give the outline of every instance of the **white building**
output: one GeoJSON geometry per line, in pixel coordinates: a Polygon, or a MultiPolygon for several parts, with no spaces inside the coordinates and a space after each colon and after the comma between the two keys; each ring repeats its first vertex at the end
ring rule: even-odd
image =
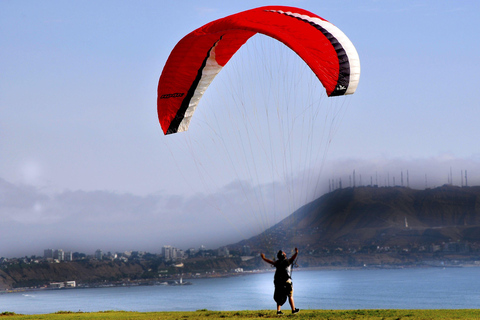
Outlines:
{"type": "Polygon", "coordinates": [[[175,260],[176,258],[176,249],[173,247],[169,245],[164,245],[162,249],[162,254],[165,260],[169,261],[170,260],[175,260]]]}
{"type": "Polygon", "coordinates": [[[53,258],[58,260],[60,261],[64,261],[65,259],[65,254],[63,250],[62,249],[58,249],[54,251],[54,253],[53,258]]]}
{"type": "Polygon", "coordinates": [[[50,287],[53,288],[75,288],[76,286],[76,281],[66,281],[62,282],[54,282],[50,283],[50,287]]]}
{"type": "Polygon", "coordinates": [[[178,259],[182,259],[184,257],[184,253],[183,250],[181,250],[169,245],[165,245],[162,249],[162,254],[165,260],[168,261],[173,261],[178,259]]]}

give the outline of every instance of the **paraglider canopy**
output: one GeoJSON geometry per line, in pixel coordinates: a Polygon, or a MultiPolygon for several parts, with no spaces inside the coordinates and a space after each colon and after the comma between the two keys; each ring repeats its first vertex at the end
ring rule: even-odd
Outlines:
{"type": "Polygon", "coordinates": [[[180,40],[172,51],[162,72],[158,85],[157,108],[159,120],[164,133],[169,134],[187,130],[192,116],[204,92],[216,76],[240,47],[251,37],[258,33],[264,34],[280,41],[298,54],[313,71],[324,87],[328,96],[335,96],[353,94],[357,87],[360,75],[360,64],[357,52],[350,40],[336,27],[325,19],[303,9],[281,6],[266,6],[245,11],[211,22],[195,30],[180,40]]]}

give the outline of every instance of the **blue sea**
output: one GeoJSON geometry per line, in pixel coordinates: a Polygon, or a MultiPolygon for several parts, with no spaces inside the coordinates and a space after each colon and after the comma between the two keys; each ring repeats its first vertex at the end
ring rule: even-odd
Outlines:
{"type": "MultiPolygon", "coordinates": [[[[340,270],[302,271],[297,269],[293,273],[295,307],[303,309],[449,309],[480,308],[480,268],[466,268],[391,269],[340,270]]],[[[59,311],[78,311],[87,312],[113,310],[134,311],[193,311],[201,309],[216,310],[248,310],[275,309],[273,298],[273,272],[221,278],[188,279],[193,285],[173,286],[166,285],[75,289],[47,290],[0,294],[0,313],[7,311],[23,314],[34,314],[53,313],[59,311]]]]}

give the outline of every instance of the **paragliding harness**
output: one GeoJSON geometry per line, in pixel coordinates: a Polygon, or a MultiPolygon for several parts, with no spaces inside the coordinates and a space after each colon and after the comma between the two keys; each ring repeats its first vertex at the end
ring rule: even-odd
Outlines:
{"type": "MultiPolygon", "coordinates": [[[[281,265],[277,267],[277,271],[275,274],[274,282],[275,288],[274,295],[274,299],[277,304],[282,306],[286,301],[288,296],[292,294],[293,289],[292,276],[294,267],[298,267],[297,262],[298,256],[290,266],[291,266],[290,274],[288,274],[287,270],[282,268],[283,266],[281,265]],[[278,275],[277,273],[280,269],[281,271],[278,275]]],[[[283,264],[283,261],[276,261],[283,264]]]]}

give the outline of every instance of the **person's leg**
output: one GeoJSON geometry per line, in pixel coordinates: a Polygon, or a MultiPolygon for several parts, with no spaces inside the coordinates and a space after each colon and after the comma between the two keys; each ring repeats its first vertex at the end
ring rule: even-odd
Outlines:
{"type": "Polygon", "coordinates": [[[288,299],[289,303],[291,307],[292,311],[295,310],[295,306],[293,296],[294,295],[288,297],[288,299]]]}
{"type": "Polygon", "coordinates": [[[295,313],[299,311],[299,310],[295,308],[295,305],[293,297],[293,284],[290,279],[288,282],[287,280],[286,291],[288,298],[289,303],[291,307],[292,313],[295,313]]]}
{"type": "Polygon", "coordinates": [[[291,307],[292,313],[298,313],[299,311],[299,309],[297,308],[295,308],[294,298],[293,297],[293,292],[292,294],[288,296],[288,300],[291,307]]]}
{"type": "Polygon", "coordinates": [[[276,284],[274,294],[274,299],[277,303],[277,314],[283,314],[281,311],[281,306],[285,303],[286,297],[283,286],[277,286],[276,284]]]}

